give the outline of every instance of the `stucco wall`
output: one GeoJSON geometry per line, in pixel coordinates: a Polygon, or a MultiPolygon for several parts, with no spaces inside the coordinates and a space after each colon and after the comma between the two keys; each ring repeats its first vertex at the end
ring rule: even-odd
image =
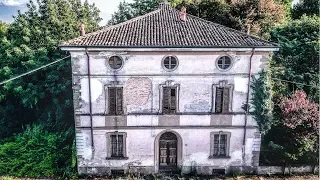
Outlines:
{"type": "MultiPolygon", "coordinates": [[[[72,61],[75,116],[77,135],[77,148],[79,169],[87,167],[108,167],[121,168],[131,166],[147,167],[148,172],[155,170],[155,138],[162,130],[172,130],[180,134],[183,142],[182,159],[181,166],[185,167],[184,171],[189,171],[189,166],[210,167],[205,170],[198,170],[209,172],[214,168],[227,168],[231,166],[254,166],[257,159],[256,155],[260,148],[260,139],[255,120],[249,115],[247,121],[247,130],[246,147],[242,145],[244,136],[245,112],[242,107],[246,102],[250,52],[116,52],[90,52],[91,96],[93,133],[94,148],[91,147],[91,135],[89,109],[89,89],[87,65],[87,58],[84,52],[72,52],[72,61]],[[161,115],[161,97],[160,85],[165,83],[167,80],[179,85],[179,92],[178,115],[170,116],[161,115]],[[106,133],[115,131],[127,133],[127,160],[106,160],[107,146],[106,133]],[[227,114],[216,114],[212,112],[214,97],[213,85],[217,85],[221,81],[225,81],[233,87],[231,107],[232,112],[227,114]],[[115,117],[107,115],[106,88],[115,81],[124,87],[124,117],[115,117]],[[210,132],[221,131],[231,132],[230,149],[230,158],[224,159],[209,159],[210,147],[210,132]],[[161,63],[163,58],[168,55],[175,55],[179,61],[179,66],[175,71],[169,72],[163,69],[161,63]],[[227,71],[220,71],[216,66],[216,60],[222,55],[228,55],[233,58],[233,64],[231,69],[227,71]],[[111,70],[106,63],[110,55],[120,55],[124,61],[124,66],[118,71],[111,70]]],[[[252,74],[256,75],[267,64],[268,52],[255,52],[252,58],[252,74]]],[[[95,169],[91,173],[98,173],[95,169]]],[[[91,170],[82,170],[87,173],[91,170]]]]}

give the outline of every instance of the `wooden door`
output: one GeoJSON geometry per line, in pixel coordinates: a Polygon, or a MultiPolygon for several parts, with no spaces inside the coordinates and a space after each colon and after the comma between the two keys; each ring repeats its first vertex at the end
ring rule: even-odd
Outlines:
{"type": "Polygon", "coordinates": [[[173,168],[177,166],[177,138],[175,134],[168,132],[166,133],[165,133],[160,137],[159,144],[159,167],[162,169],[169,168],[173,168]]]}

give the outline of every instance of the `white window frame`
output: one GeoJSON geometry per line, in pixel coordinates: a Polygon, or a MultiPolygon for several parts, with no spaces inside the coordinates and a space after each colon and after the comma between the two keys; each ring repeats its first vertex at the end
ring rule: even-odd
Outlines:
{"type": "MultiPolygon", "coordinates": [[[[104,86],[105,92],[105,114],[110,115],[111,115],[113,114],[110,114],[109,105],[109,94],[108,92],[110,87],[113,87],[124,88],[124,85],[119,83],[118,81],[112,81],[111,83],[104,86]]],[[[122,108],[123,114],[119,115],[114,115],[112,116],[121,116],[126,114],[126,110],[124,102],[124,90],[123,88],[122,99],[122,108]]]]}
{"type": "Polygon", "coordinates": [[[126,142],[127,134],[125,132],[121,132],[115,131],[116,132],[112,132],[106,133],[107,145],[107,159],[106,157],[107,161],[109,159],[128,159],[127,154],[126,146],[126,142]],[[111,145],[111,136],[113,135],[117,135],[115,136],[122,135],[123,137],[123,157],[111,157],[112,148],[111,145]]]}
{"type": "MultiPolygon", "coordinates": [[[[168,82],[167,80],[164,84],[160,84],[159,87],[159,113],[162,114],[163,112],[163,88],[166,87],[172,87],[176,89],[176,110],[175,114],[179,112],[180,112],[179,109],[179,101],[180,97],[179,99],[180,91],[180,84],[178,84],[170,80],[168,82]]],[[[169,113],[168,115],[170,115],[169,113]]]]}
{"type": "Polygon", "coordinates": [[[210,135],[210,153],[209,158],[230,158],[230,146],[231,132],[221,131],[217,131],[215,132],[211,132],[210,135]],[[220,138],[220,135],[227,135],[227,141],[226,152],[226,156],[215,156],[214,153],[214,137],[215,135],[219,135],[220,138]]]}

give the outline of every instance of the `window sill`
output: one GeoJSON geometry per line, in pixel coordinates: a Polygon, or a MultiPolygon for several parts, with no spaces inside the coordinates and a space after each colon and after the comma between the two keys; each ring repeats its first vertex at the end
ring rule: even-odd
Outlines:
{"type": "Polygon", "coordinates": [[[106,160],[126,160],[130,158],[127,157],[107,157],[106,160]]]}
{"type": "Polygon", "coordinates": [[[229,159],[232,157],[228,156],[210,156],[207,158],[212,159],[229,159]]]}

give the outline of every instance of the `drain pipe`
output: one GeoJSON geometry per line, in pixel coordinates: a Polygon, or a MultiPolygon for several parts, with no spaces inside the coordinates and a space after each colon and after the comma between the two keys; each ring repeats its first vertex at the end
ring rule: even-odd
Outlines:
{"type": "Polygon", "coordinates": [[[93,128],[92,111],[92,102],[91,98],[92,100],[91,93],[91,78],[90,74],[91,76],[90,69],[90,59],[87,48],[85,48],[85,52],[87,57],[87,64],[88,78],[89,94],[89,106],[90,122],[91,136],[91,140],[92,156],[92,160],[94,157],[95,150],[94,145],[93,132],[93,128]]]}
{"type": "Polygon", "coordinates": [[[252,75],[251,71],[252,67],[252,59],[255,52],[255,48],[253,48],[252,51],[249,61],[249,74],[248,81],[247,92],[246,103],[247,103],[245,115],[245,121],[244,130],[243,147],[243,162],[245,165],[245,148],[246,144],[247,128],[247,123],[249,111],[249,103],[250,89],[251,75],[252,75]]]}

